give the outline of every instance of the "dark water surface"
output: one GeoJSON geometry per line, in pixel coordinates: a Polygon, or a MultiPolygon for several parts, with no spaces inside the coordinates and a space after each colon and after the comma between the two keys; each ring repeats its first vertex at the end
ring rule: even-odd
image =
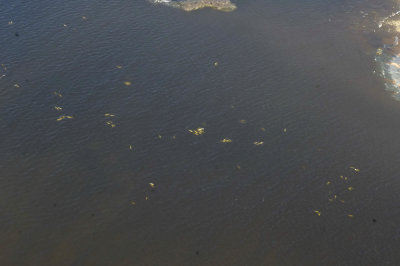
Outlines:
{"type": "Polygon", "coordinates": [[[0,74],[0,132],[0,265],[397,265],[400,260],[400,177],[400,104],[387,93],[382,79],[373,73],[377,67],[373,59],[379,40],[368,33],[378,19],[392,12],[393,2],[357,0],[332,0],[236,1],[238,8],[235,12],[227,13],[207,9],[189,13],[143,1],[75,0],[10,1],[0,0],[0,64],[4,64],[0,74]],[[205,134],[194,136],[188,129],[205,128],[205,134]],[[375,12],[364,19],[360,14],[364,9],[375,12]],[[70,115],[73,119],[56,120],[62,115],[70,115]],[[231,139],[233,143],[219,143],[224,138],[231,139]]]}

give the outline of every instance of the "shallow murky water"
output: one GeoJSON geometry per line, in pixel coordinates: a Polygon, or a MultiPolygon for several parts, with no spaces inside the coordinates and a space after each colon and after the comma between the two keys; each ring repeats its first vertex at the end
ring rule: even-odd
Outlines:
{"type": "Polygon", "coordinates": [[[20,1],[3,3],[0,12],[0,128],[1,161],[0,166],[0,265],[395,265],[399,260],[399,169],[400,104],[386,89],[393,77],[388,77],[394,52],[386,46],[392,44],[397,33],[390,27],[379,27],[379,22],[399,9],[393,3],[361,0],[341,1],[234,1],[238,8],[230,13],[207,9],[188,12],[144,1],[20,1]]]}

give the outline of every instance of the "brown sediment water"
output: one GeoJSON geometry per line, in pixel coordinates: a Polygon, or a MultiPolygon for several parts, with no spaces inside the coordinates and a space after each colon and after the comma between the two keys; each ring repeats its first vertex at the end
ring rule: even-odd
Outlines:
{"type": "Polygon", "coordinates": [[[343,1],[303,0],[268,1],[262,0],[234,1],[238,6],[235,12],[225,13],[206,8],[193,13],[151,4],[147,1],[52,0],[26,1],[3,1],[0,10],[0,265],[330,265],[397,265],[399,261],[400,221],[399,199],[400,105],[385,89],[385,83],[396,84],[393,78],[381,76],[376,60],[381,58],[386,67],[393,57],[389,52],[395,36],[388,25],[378,28],[379,21],[397,11],[391,1],[350,0],[343,1]],[[376,57],[380,47],[383,57],[376,57]]]}

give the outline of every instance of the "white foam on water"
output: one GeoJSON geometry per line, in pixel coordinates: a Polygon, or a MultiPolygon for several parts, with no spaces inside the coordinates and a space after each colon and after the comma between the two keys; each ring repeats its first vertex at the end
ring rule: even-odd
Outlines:
{"type": "Polygon", "coordinates": [[[400,56],[387,55],[389,54],[385,53],[376,56],[375,61],[380,65],[381,71],[381,77],[384,79],[386,90],[391,93],[396,100],[400,100],[400,56]]]}
{"type": "MultiPolygon", "coordinates": [[[[387,91],[391,93],[395,99],[400,101],[400,54],[395,56],[396,48],[399,44],[399,37],[397,35],[393,37],[393,42],[390,44],[385,44],[377,50],[377,54],[375,60],[378,64],[381,71],[381,76],[384,80],[385,86],[387,91]]],[[[400,9],[383,18],[377,24],[379,30],[385,25],[392,27],[388,29],[388,33],[400,34],[400,20],[395,17],[400,15],[400,9]]]]}
{"type": "Polygon", "coordinates": [[[381,20],[378,24],[378,27],[381,28],[386,21],[395,16],[400,14],[400,10],[396,12],[395,12],[381,20]]]}

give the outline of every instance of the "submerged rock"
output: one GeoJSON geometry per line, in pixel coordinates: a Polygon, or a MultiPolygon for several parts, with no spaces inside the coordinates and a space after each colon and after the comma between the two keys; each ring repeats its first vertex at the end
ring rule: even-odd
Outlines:
{"type": "Polygon", "coordinates": [[[212,8],[221,11],[229,12],[233,11],[237,8],[236,5],[229,0],[187,0],[181,1],[161,0],[153,0],[154,3],[158,3],[170,6],[177,8],[179,8],[186,11],[192,11],[204,8],[212,8]]]}

